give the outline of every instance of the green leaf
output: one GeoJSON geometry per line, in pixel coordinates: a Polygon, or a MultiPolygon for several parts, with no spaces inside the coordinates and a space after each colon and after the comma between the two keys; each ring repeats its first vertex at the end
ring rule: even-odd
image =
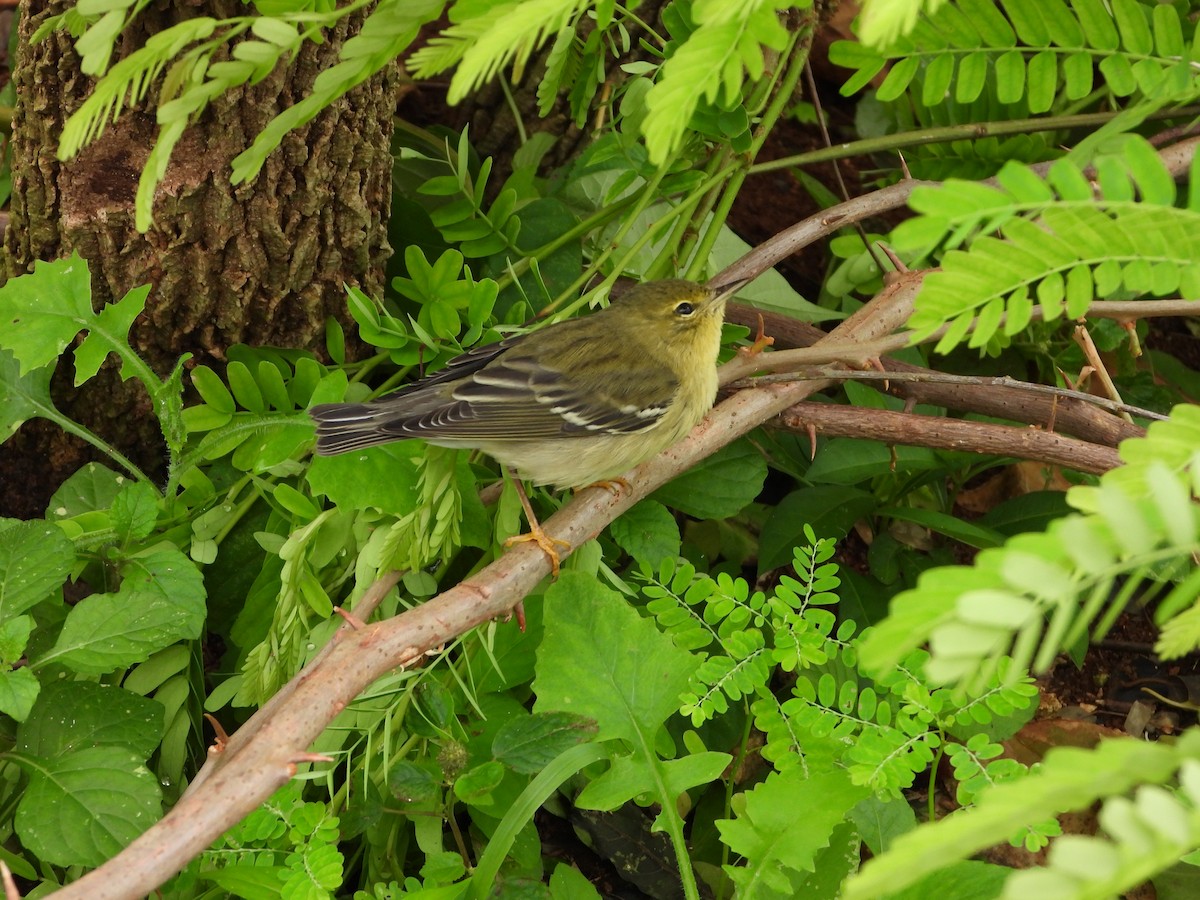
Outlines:
{"type": "Polygon", "coordinates": [[[15,618],[45,599],[64,584],[75,562],[74,548],[60,528],[42,520],[21,521],[3,520],[0,524],[0,624],[15,618]]]}
{"type": "Polygon", "coordinates": [[[744,865],[724,867],[743,897],[769,896],[789,890],[789,872],[813,871],[816,853],[828,844],[835,828],[845,821],[851,809],[871,792],[868,787],[853,784],[848,773],[842,770],[806,777],[802,767],[796,766],[782,773],[771,774],[764,782],[745,794],[742,814],[733,820],[718,820],[716,824],[725,845],[746,859],[744,865]]]}
{"type": "Polygon", "coordinates": [[[712,782],[728,767],[731,758],[729,754],[709,751],[686,756],[680,759],[662,761],[649,759],[643,751],[614,759],[609,770],[591,781],[576,798],[576,805],[581,808],[608,811],[616,810],[639,795],[652,793],[674,799],[690,788],[712,782]]]}
{"type": "Polygon", "coordinates": [[[69,518],[88,512],[109,509],[127,481],[125,477],[99,463],[89,462],[74,472],[53,494],[47,506],[47,518],[69,518]]]}
{"type": "Polygon", "coordinates": [[[37,667],[55,660],[81,673],[102,674],[146,660],[153,653],[179,640],[193,640],[200,635],[205,615],[205,591],[201,574],[190,560],[175,548],[155,550],[143,556],[127,560],[121,567],[122,581],[119,591],[87,597],[71,610],[53,649],[34,662],[37,667]]]}
{"type": "Polygon", "coordinates": [[[396,799],[406,803],[420,803],[429,801],[436,797],[440,789],[440,771],[435,772],[436,765],[431,761],[414,762],[407,760],[401,760],[388,771],[387,780],[388,789],[396,799]]]}
{"type": "Polygon", "coordinates": [[[33,273],[9,279],[0,290],[0,348],[11,350],[21,364],[22,373],[48,365],[57,360],[82,328],[96,317],[91,305],[91,288],[87,263],[76,254],[68,258],[52,262],[37,261],[33,273]]]}
{"type": "MultiPolygon", "coordinates": [[[[106,305],[93,320],[84,324],[89,333],[75,351],[75,385],[79,386],[96,374],[109,353],[116,352],[124,359],[120,375],[126,379],[135,373],[128,358],[134,354],[128,343],[128,332],[134,320],[143,311],[149,291],[149,285],[133,288],[119,301],[106,305]]],[[[90,284],[87,304],[90,309],[90,284]]],[[[147,388],[153,388],[154,384],[147,384],[147,388]]]]}
{"type": "Polygon", "coordinates": [[[18,730],[15,750],[43,758],[57,757],[94,747],[116,747],[138,754],[145,760],[157,747],[163,734],[164,710],[160,703],[118,687],[87,682],[58,679],[48,683],[30,715],[18,730]]]}
{"type": "Polygon", "coordinates": [[[868,848],[876,855],[884,852],[896,837],[913,829],[917,825],[915,813],[906,799],[902,798],[881,799],[871,795],[859,802],[850,812],[850,818],[854,823],[868,848]]]}
{"type": "Polygon", "coordinates": [[[492,744],[493,757],[518,772],[524,774],[538,774],[550,762],[569,747],[588,741],[595,735],[596,727],[590,720],[567,713],[554,712],[514,718],[500,728],[492,744]]]}
{"type": "Polygon", "coordinates": [[[759,495],[766,476],[767,466],[760,453],[749,441],[739,440],[723,448],[654,492],[653,499],[693,517],[701,519],[719,519],[734,516],[759,495]]]}
{"type": "Polygon", "coordinates": [[[12,756],[30,776],[15,812],[14,827],[24,847],[46,864],[65,866],[97,866],[116,854],[161,817],[161,792],[157,779],[137,753],[114,746],[92,747],[49,760],[32,761],[12,756]]]}
{"type": "Polygon", "coordinates": [[[944,897],[956,900],[996,900],[1002,896],[1005,882],[1013,871],[1010,867],[971,860],[956,862],[928,875],[904,890],[888,894],[889,900],[927,900],[931,897],[944,897]]]}
{"type": "Polygon", "coordinates": [[[619,594],[580,572],[564,572],[545,594],[545,635],[537,656],[535,684],[535,712],[565,711],[597,721],[597,740],[619,738],[634,746],[653,746],[657,730],[677,709],[679,695],[684,691],[699,661],[658,631],[652,620],[643,619],[619,594]]]}
{"type": "Polygon", "coordinates": [[[36,700],[40,690],[40,683],[28,668],[0,670],[0,712],[19,722],[23,722],[28,716],[36,700]]]}
{"type": "Polygon", "coordinates": [[[656,564],[664,557],[674,557],[680,554],[681,542],[678,524],[668,509],[654,500],[642,500],[610,525],[610,534],[616,543],[636,560],[656,564]]]}
{"type": "Polygon", "coordinates": [[[152,486],[144,482],[132,482],[125,485],[114,499],[111,509],[114,527],[121,543],[139,540],[148,536],[153,529],[157,518],[159,494],[152,486]]]}
{"type": "Polygon", "coordinates": [[[936,510],[913,507],[890,507],[877,510],[877,515],[914,523],[951,538],[976,549],[984,549],[998,546],[1004,542],[1004,535],[992,530],[936,510]]]}
{"type": "Polygon", "coordinates": [[[418,503],[418,468],[415,460],[422,452],[424,445],[416,441],[404,441],[335,456],[314,458],[306,474],[306,479],[313,492],[328,497],[332,502],[345,509],[377,508],[384,512],[399,516],[414,512],[418,503]]]}
{"type": "Polygon", "coordinates": [[[36,417],[53,417],[55,411],[50,394],[50,383],[54,368],[49,365],[33,369],[22,375],[20,364],[11,351],[0,348],[0,444],[10,438],[24,422],[36,417]]]}

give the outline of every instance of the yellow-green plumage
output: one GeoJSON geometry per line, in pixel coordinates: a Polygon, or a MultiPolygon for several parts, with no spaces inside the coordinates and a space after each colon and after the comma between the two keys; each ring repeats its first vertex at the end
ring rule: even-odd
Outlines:
{"type": "Polygon", "coordinates": [[[615,477],[681,439],[713,405],[717,389],[716,366],[725,302],[732,289],[719,294],[689,281],[667,280],[640,284],[604,310],[463,354],[435,375],[366,404],[326,404],[310,410],[318,425],[318,453],[335,454],[399,439],[419,438],[441,446],[478,448],[535,483],[571,489],[615,477]]]}

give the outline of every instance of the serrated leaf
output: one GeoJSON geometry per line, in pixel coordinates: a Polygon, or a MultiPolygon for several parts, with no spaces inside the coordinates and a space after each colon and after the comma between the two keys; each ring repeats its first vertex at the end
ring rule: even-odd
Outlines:
{"type": "Polygon", "coordinates": [[[766,476],[767,465],[758,451],[749,441],[741,440],[726,446],[654,492],[653,499],[696,518],[705,519],[718,519],[733,516],[758,496],[766,476]]]}
{"type": "Polygon", "coordinates": [[[14,817],[15,830],[25,848],[47,864],[67,866],[98,866],[125,847],[161,817],[161,792],[156,776],[145,767],[144,760],[128,749],[106,746],[81,750],[28,767],[29,782],[23,792],[14,817]]]}
{"type": "Polygon", "coordinates": [[[139,540],[148,536],[153,530],[157,518],[159,495],[151,485],[143,482],[130,482],[125,485],[114,499],[111,509],[114,528],[121,543],[139,540]]]}
{"type": "Polygon", "coordinates": [[[164,710],[160,703],[118,687],[81,681],[53,680],[46,687],[30,715],[17,732],[16,751],[44,758],[58,757],[84,749],[103,746],[120,747],[146,758],[156,749],[163,734],[164,710]]]}
{"type": "Polygon", "coordinates": [[[0,524],[0,624],[13,619],[45,599],[65,582],[75,563],[74,547],[59,527],[41,520],[21,521],[6,520],[0,524]]]}
{"type": "MultiPolygon", "coordinates": [[[[106,305],[94,320],[85,324],[88,334],[75,351],[75,385],[79,386],[94,376],[110,353],[133,352],[128,344],[128,332],[134,320],[144,308],[150,285],[132,289],[119,301],[106,305]]],[[[121,368],[121,377],[126,380],[135,373],[126,359],[121,368]]],[[[147,388],[155,387],[148,383],[147,388]]]]}
{"type": "Polygon", "coordinates": [[[0,443],[6,441],[25,422],[32,418],[54,416],[55,410],[50,393],[50,383],[54,368],[50,365],[31,369],[22,375],[20,364],[11,351],[0,348],[0,443]]]}
{"type": "Polygon", "coordinates": [[[501,727],[493,740],[492,753],[494,758],[521,774],[537,774],[556,757],[568,748],[592,739],[596,731],[595,723],[588,719],[565,712],[549,712],[514,718],[501,727]]]}
{"type": "Polygon", "coordinates": [[[660,633],[653,622],[638,615],[619,594],[581,572],[564,572],[546,593],[545,636],[538,652],[534,684],[536,712],[565,711],[597,721],[599,741],[617,737],[636,747],[649,739],[676,709],[679,696],[699,661],[692,655],[675,647],[670,638],[660,633]]]}
{"type": "Polygon", "coordinates": [[[119,591],[87,597],[71,610],[53,649],[34,662],[39,666],[54,661],[82,673],[102,674],[143,661],[153,653],[179,640],[193,640],[199,636],[205,617],[205,591],[201,574],[186,556],[173,548],[158,550],[126,561],[121,567],[122,583],[119,591]]]}
{"type": "Polygon", "coordinates": [[[754,897],[764,890],[784,891],[789,884],[786,872],[812,871],[814,858],[819,850],[828,845],[835,828],[843,823],[852,808],[870,793],[869,788],[853,784],[848,773],[842,770],[807,777],[798,765],[784,772],[770,775],[764,782],[745,794],[743,812],[735,820],[718,820],[716,824],[725,845],[746,859],[744,865],[723,867],[739,890],[739,896],[754,897]]]}

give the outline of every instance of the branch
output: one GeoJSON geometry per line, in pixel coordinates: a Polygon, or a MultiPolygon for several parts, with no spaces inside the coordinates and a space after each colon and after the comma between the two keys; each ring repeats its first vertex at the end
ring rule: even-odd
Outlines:
{"type": "MultiPolygon", "coordinates": [[[[507,612],[537,586],[550,571],[546,555],[533,544],[520,544],[472,577],[418,607],[380,623],[341,628],[319,655],[221,747],[213,748],[192,786],[166,816],[108,862],[56,893],[63,900],[118,900],[146,895],[182,869],[224,832],[250,813],[313,758],[305,751],[328,724],[374,681],[391,670],[419,665],[426,653],[470,629],[507,612]]],[[[563,557],[588,540],[640,499],[733,440],[836,381],[824,379],[756,387],[741,391],[720,404],[685,440],[629,473],[629,490],[616,493],[600,488],[582,491],[544,524],[546,531],[567,544],[563,557]]],[[[918,182],[907,182],[838,205],[800,223],[745,256],[711,282],[715,285],[756,274],[800,247],[852,222],[903,205],[918,182]]],[[[905,273],[816,344],[824,351],[833,346],[855,358],[905,323],[922,280],[919,274],[905,273]]],[[[381,597],[394,583],[381,580],[369,593],[381,597]]],[[[1021,394],[1018,402],[1029,403],[1029,395],[1021,394]]]]}
{"type": "Polygon", "coordinates": [[[806,433],[810,427],[831,436],[862,438],[886,443],[1018,458],[1062,466],[1093,474],[1102,474],[1120,465],[1121,461],[1115,449],[1081,441],[1037,429],[961,420],[884,410],[842,406],[828,403],[801,402],[786,410],[778,419],[784,428],[806,433]]]}

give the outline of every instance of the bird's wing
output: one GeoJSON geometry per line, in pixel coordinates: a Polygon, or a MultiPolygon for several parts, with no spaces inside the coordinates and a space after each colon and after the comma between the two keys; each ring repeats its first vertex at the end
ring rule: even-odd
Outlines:
{"type": "Polygon", "coordinates": [[[558,370],[539,363],[519,350],[502,356],[456,385],[451,395],[455,403],[444,408],[438,427],[440,431],[460,423],[474,435],[494,440],[632,433],[652,428],[667,411],[679,387],[678,379],[655,366],[614,369],[595,358],[573,360],[569,370],[558,370]]]}
{"type": "Polygon", "coordinates": [[[477,446],[484,442],[520,441],[599,434],[636,433],[653,427],[668,409],[678,389],[679,380],[651,358],[638,367],[616,366],[603,353],[571,354],[558,370],[537,361],[537,345],[524,335],[473,350],[456,358],[438,373],[366,404],[325,404],[309,411],[318,422],[318,452],[329,455],[402,438],[419,438],[461,446],[477,446]]]}

